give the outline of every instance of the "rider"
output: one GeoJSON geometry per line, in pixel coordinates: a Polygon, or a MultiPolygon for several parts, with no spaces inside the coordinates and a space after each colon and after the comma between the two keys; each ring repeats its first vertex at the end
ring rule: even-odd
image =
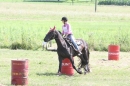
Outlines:
{"type": "Polygon", "coordinates": [[[82,54],[78,47],[77,42],[76,44],[75,39],[72,32],[71,25],[66,21],[68,21],[67,17],[62,17],[61,21],[62,21],[64,25],[62,27],[62,32],[63,36],[71,40],[73,44],[76,49],[76,50],[78,53],[78,55],[81,55],[82,54]]]}

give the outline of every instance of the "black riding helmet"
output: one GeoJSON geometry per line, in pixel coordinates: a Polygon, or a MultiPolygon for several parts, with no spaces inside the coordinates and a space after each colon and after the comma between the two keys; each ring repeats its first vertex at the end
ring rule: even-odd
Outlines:
{"type": "Polygon", "coordinates": [[[61,21],[68,21],[67,17],[62,17],[61,21]]]}

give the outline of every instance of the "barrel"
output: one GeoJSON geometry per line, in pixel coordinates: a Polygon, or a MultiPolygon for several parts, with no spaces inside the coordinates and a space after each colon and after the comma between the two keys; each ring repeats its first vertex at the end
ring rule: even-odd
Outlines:
{"type": "Polygon", "coordinates": [[[11,84],[14,85],[28,85],[28,60],[27,59],[25,60],[12,60],[11,63],[11,84]]]}
{"type": "Polygon", "coordinates": [[[108,60],[119,60],[120,47],[121,46],[115,45],[109,45],[108,48],[108,60]]]}
{"type": "Polygon", "coordinates": [[[66,75],[70,76],[74,75],[74,70],[70,61],[68,58],[66,58],[63,60],[62,61],[61,73],[66,75]]]}

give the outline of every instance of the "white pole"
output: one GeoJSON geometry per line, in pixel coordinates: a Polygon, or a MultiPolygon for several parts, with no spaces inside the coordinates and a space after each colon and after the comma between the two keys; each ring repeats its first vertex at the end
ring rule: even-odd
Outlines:
{"type": "Polygon", "coordinates": [[[95,13],[97,10],[97,0],[95,0],[95,13]]]}

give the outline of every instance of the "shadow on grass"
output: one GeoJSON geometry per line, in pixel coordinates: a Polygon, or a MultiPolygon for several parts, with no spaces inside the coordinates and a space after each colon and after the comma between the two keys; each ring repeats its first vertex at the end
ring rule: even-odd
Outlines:
{"type": "Polygon", "coordinates": [[[36,73],[36,75],[41,76],[56,76],[58,74],[54,73],[36,73]]]}
{"type": "MultiPolygon", "coordinates": [[[[36,73],[37,76],[58,76],[57,73],[36,73]]],[[[62,74],[59,76],[69,76],[70,78],[71,74],[70,76],[68,75],[62,74]]]]}

